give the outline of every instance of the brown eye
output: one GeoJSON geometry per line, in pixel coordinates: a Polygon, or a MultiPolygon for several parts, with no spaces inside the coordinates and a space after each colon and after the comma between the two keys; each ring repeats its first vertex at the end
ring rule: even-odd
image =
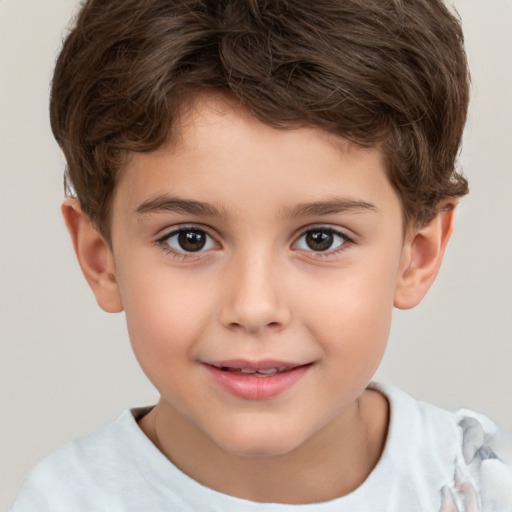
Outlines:
{"type": "Polygon", "coordinates": [[[297,242],[296,246],[300,249],[318,252],[323,252],[340,247],[349,239],[342,234],[332,229],[324,228],[310,229],[302,235],[297,242]]]}
{"type": "Polygon", "coordinates": [[[306,234],[306,243],[310,249],[317,251],[323,251],[328,250],[332,246],[333,242],[333,236],[332,232],[322,231],[311,231],[306,234]]]}
{"type": "Polygon", "coordinates": [[[178,241],[180,248],[188,252],[195,252],[203,249],[206,244],[206,233],[194,230],[189,230],[187,231],[181,231],[178,235],[178,241]]]}
{"type": "Polygon", "coordinates": [[[178,252],[188,252],[186,253],[196,252],[213,248],[216,244],[209,235],[203,230],[192,228],[185,229],[181,229],[176,231],[162,241],[175,251],[178,252]]]}

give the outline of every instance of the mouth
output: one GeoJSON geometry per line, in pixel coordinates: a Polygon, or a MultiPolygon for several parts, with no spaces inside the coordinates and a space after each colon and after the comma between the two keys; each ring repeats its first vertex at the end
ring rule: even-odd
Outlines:
{"type": "Polygon", "coordinates": [[[257,377],[265,377],[274,376],[286,372],[291,371],[297,368],[311,365],[312,363],[303,364],[299,363],[279,361],[272,360],[258,361],[233,360],[231,361],[207,362],[203,363],[220,371],[241,375],[253,375],[257,377]]]}
{"type": "Polygon", "coordinates": [[[240,398],[255,400],[263,400],[273,398],[291,388],[306,374],[313,363],[304,364],[280,361],[267,361],[253,362],[239,360],[235,361],[207,362],[203,363],[216,384],[226,391],[240,398]]]}
{"type": "Polygon", "coordinates": [[[221,366],[211,365],[215,368],[221,371],[227,372],[238,375],[253,375],[257,377],[269,377],[277,375],[286,372],[291,371],[299,366],[283,366],[257,369],[253,368],[242,368],[226,366],[221,366]]]}

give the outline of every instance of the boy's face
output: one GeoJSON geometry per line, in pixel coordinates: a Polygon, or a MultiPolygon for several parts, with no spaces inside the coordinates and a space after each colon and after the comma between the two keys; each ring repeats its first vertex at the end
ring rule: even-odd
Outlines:
{"type": "Polygon", "coordinates": [[[131,154],[114,195],[112,225],[112,242],[115,273],[134,351],[140,364],[163,398],[157,407],[176,417],[227,452],[240,455],[272,455],[286,452],[303,444],[328,425],[354,412],[355,403],[376,370],[386,347],[403,246],[402,206],[388,180],[379,150],[362,149],[314,128],[275,130],[226,102],[203,97],[182,118],[177,142],[150,154],[131,154]]]}

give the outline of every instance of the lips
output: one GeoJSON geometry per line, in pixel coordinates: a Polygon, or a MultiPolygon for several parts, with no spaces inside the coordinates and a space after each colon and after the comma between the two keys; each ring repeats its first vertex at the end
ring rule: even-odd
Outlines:
{"type": "Polygon", "coordinates": [[[267,377],[275,375],[281,373],[290,369],[291,368],[274,368],[257,370],[251,369],[226,368],[225,367],[220,370],[227,371],[232,373],[246,375],[254,375],[258,377],[267,377]]]}
{"type": "Polygon", "coordinates": [[[212,365],[222,371],[226,371],[234,374],[247,375],[254,375],[258,377],[265,377],[272,376],[294,369],[298,365],[289,365],[269,367],[261,367],[257,368],[253,367],[242,367],[222,365],[212,365]]]}
{"type": "Polygon", "coordinates": [[[283,393],[294,386],[309,370],[311,363],[302,364],[280,361],[264,361],[254,362],[237,360],[233,361],[209,362],[203,363],[213,381],[225,391],[240,398],[252,400],[265,400],[273,398],[283,393]]]}

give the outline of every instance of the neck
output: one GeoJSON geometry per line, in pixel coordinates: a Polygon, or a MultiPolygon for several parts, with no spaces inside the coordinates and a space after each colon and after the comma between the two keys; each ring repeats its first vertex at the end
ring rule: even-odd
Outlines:
{"type": "Polygon", "coordinates": [[[388,423],[388,401],[377,391],[365,391],[354,404],[300,445],[287,453],[271,456],[241,456],[227,452],[219,447],[198,429],[162,400],[151,412],[140,421],[140,427],[162,453],[168,457],[179,469],[200,483],[219,492],[252,501],[296,504],[315,503],[326,501],[348,494],[361,485],[376,465],[383,451],[388,423]]]}

